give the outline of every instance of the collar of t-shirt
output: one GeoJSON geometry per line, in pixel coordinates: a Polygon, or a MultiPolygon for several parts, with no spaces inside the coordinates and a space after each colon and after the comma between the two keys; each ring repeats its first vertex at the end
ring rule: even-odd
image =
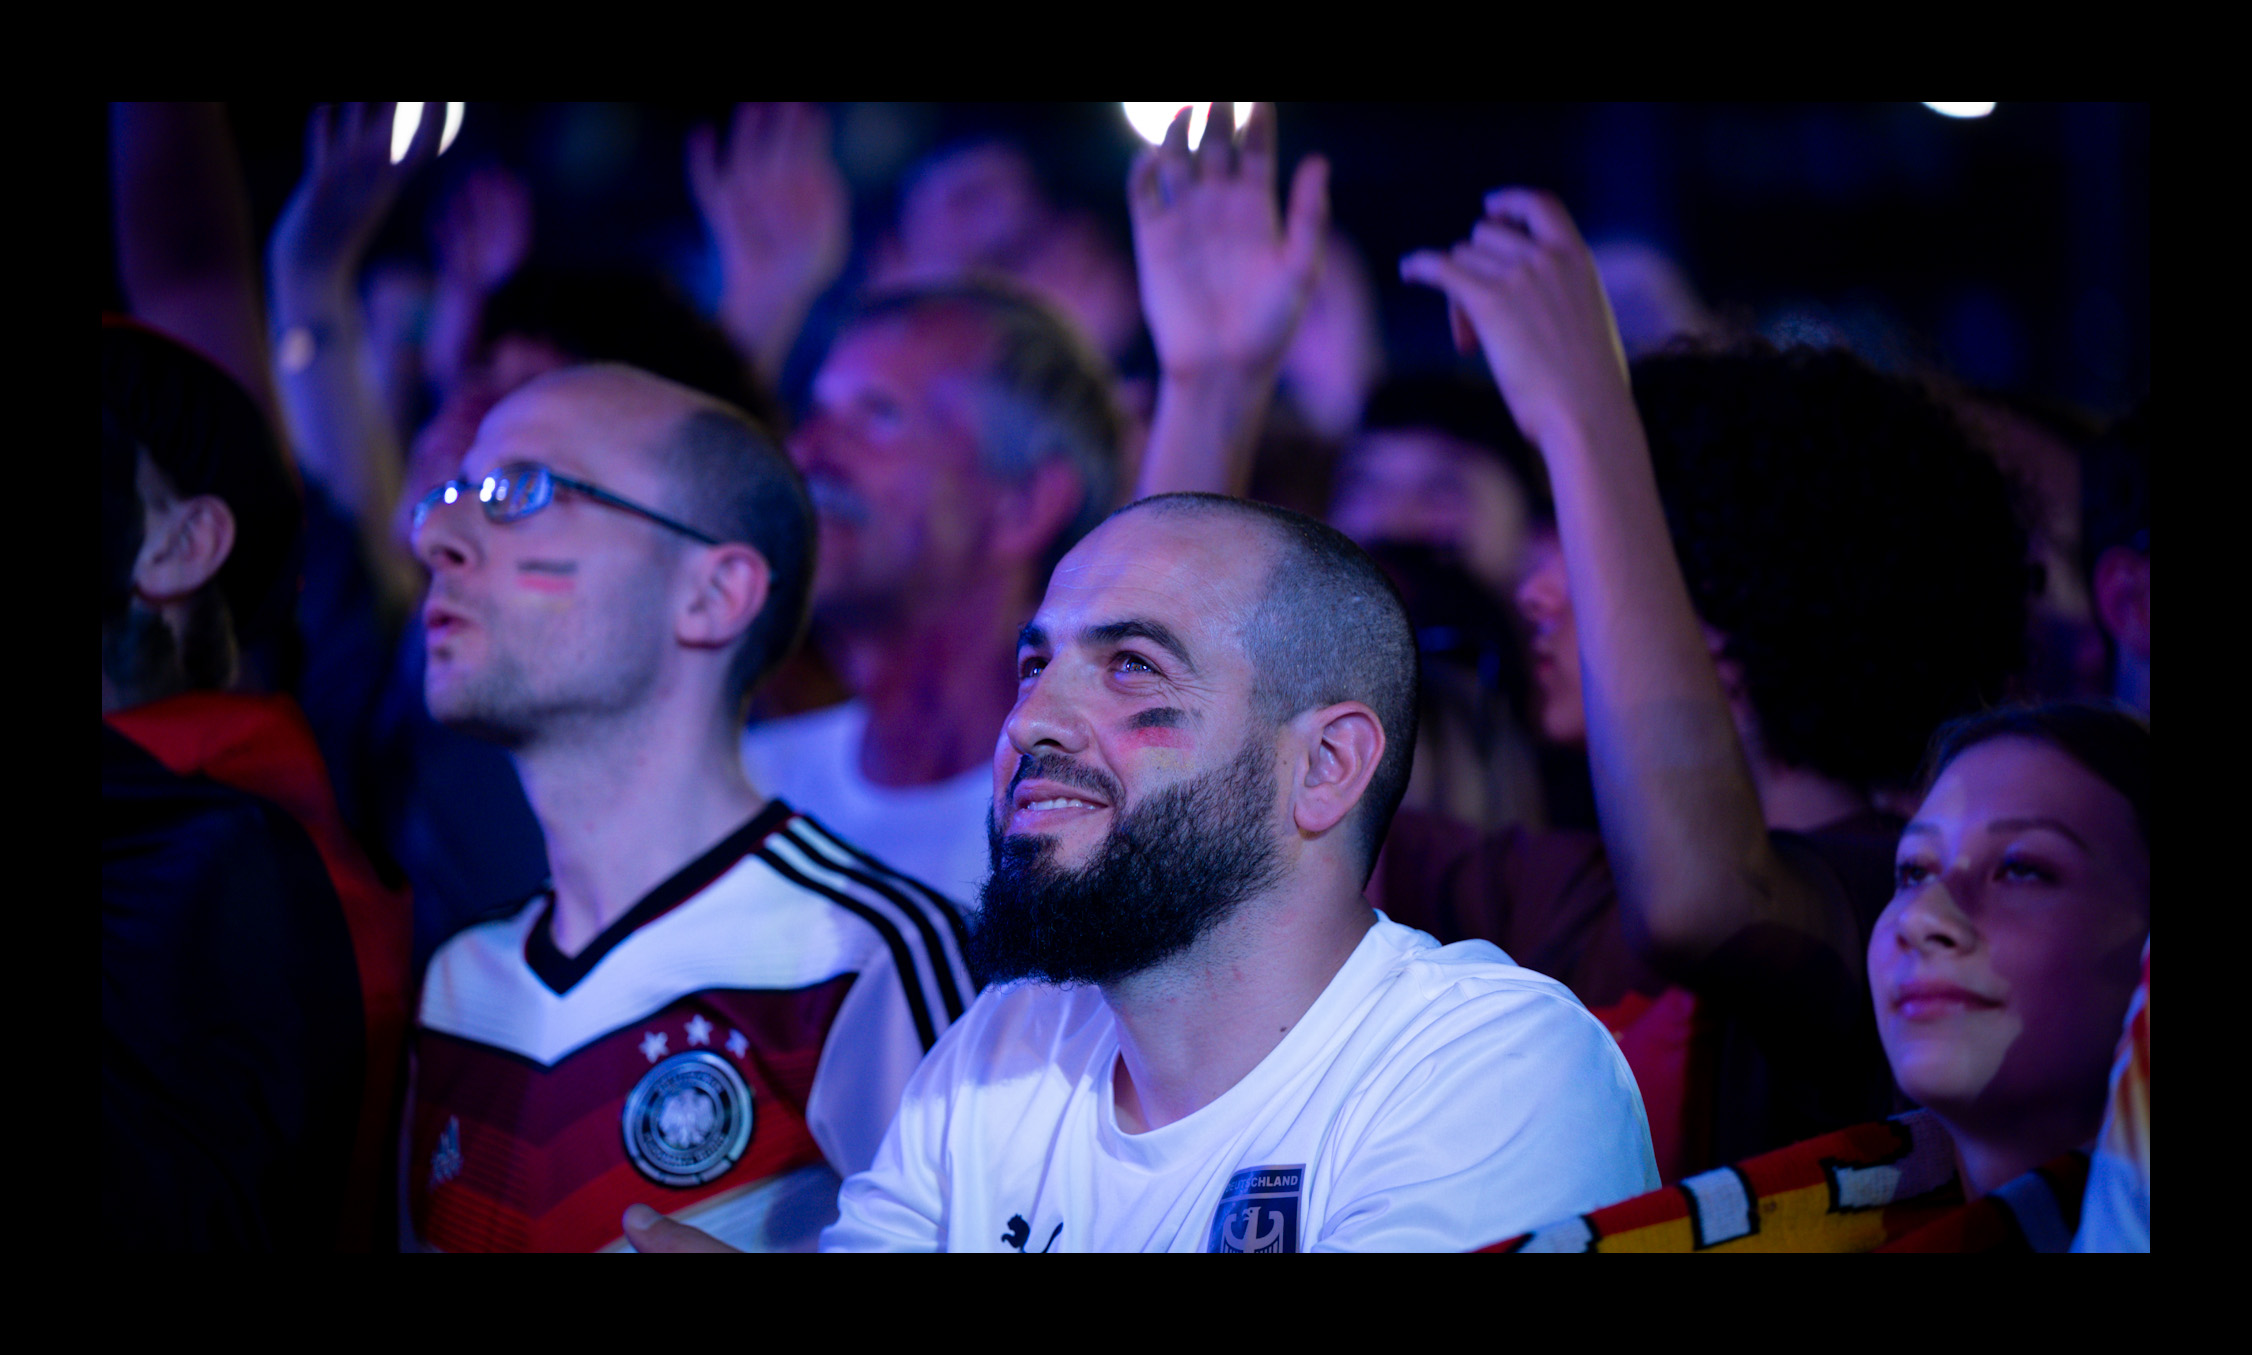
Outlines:
{"type": "Polygon", "coordinates": [[[652,889],[578,953],[566,956],[554,942],[551,928],[555,903],[552,887],[544,888],[540,916],[526,939],[526,960],[533,973],[552,991],[561,996],[582,980],[612,950],[639,929],[705,890],[790,819],[795,812],[778,797],[743,825],[652,889]]]}
{"type": "Polygon", "coordinates": [[[1092,1065],[1098,1070],[1098,1139],[1104,1151],[1117,1160],[1150,1170],[1162,1170],[1186,1161],[1208,1161],[1220,1140],[1232,1137],[1269,1105],[1282,1100],[1295,1081],[1321,1076],[1331,1061],[1325,1054],[1359,1024],[1360,1015],[1378,998],[1382,982],[1404,952],[1394,932],[1407,932],[1379,916],[1335,976],[1278,1045],[1231,1089],[1179,1121],[1135,1135],[1118,1128],[1115,1101],[1115,1068],[1118,1055],[1118,1029],[1113,1016],[1092,1065]]]}

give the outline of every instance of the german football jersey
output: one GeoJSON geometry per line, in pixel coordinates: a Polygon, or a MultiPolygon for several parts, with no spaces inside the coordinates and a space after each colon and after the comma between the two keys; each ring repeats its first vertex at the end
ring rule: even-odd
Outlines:
{"type": "Polygon", "coordinates": [[[641,1201],[747,1249],[808,1249],[834,1213],[838,1182],[871,1162],[912,1071],[970,994],[960,914],[939,895],[871,861],[777,799],[749,823],[651,892],[577,955],[563,956],[550,937],[551,895],[536,896],[512,916],[470,928],[440,948],[426,976],[417,1040],[409,1184],[413,1223],[425,1244],[444,1250],[586,1250],[622,1247],[620,1215],[641,1201]]]}

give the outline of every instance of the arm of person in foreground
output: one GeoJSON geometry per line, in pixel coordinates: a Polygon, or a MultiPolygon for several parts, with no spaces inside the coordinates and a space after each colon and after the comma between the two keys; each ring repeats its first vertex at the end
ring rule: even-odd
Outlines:
{"type": "Polygon", "coordinates": [[[690,186],[720,261],[722,284],[718,320],[753,368],[760,387],[777,391],[788,356],[814,303],[842,272],[850,251],[850,193],[832,154],[829,119],[817,105],[744,103],[738,108],[723,150],[716,129],[698,128],[687,142],[690,186]]]}
{"type": "Polygon", "coordinates": [[[405,467],[399,436],[369,375],[357,277],[367,251],[409,176],[436,153],[439,118],[424,118],[404,155],[394,162],[391,155],[392,103],[321,106],[309,120],[306,171],[278,221],[269,248],[280,390],[292,446],[304,468],[353,519],[388,613],[402,612],[421,588],[417,567],[389,530],[405,467]]]}
{"type": "Polygon", "coordinates": [[[120,279],[133,315],[200,350],[243,384],[263,412],[278,425],[278,405],[271,377],[247,191],[220,103],[116,103],[111,105],[111,168],[120,279]]]}
{"type": "Polygon", "coordinates": [[[1671,543],[1648,446],[1629,388],[1623,351],[1590,253],[1563,207],[1545,193],[1505,189],[1486,198],[1486,217],[1451,251],[1423,251],[1402,261],[1402,276],[1445,292],[1459,345],[1480,347],[1521,430],[1547,463],[1580,640],[1590,755],[1604,840],[1614,869],[1630,938],[1667,969],[1688,972],[1751,927],[1776,924],[1857,958],[1859,941],[1823,886],[1775,851],[1716,669],[1671,543]]]}
{"type": "Polygon", "coordinates": [[[1287,211],[1277,211],[1275,111],[1272,104],[1252,104],[1238,139],[1230,134],[1233,104],[1215,103],[1204,140],[1194,153],[1188,147],[1189,109],[1176,116],[1162,145],[1144,153],[1130,175],[1128,193],[1143,306],[1159,361],[1161,377],[1156,409],[1134,496],[1183,491],[1241,494],[1249,483],[1253,455],[1282,361],[1313,293],[1328,218],[1327,161],[1309,156],[1294,173],[1287,211]]]}

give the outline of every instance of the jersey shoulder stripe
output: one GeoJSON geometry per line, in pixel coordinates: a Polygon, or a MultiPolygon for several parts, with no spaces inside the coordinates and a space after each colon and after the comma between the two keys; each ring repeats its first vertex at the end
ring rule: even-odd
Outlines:
{"type": "Polygon", "coordinates": [[[821,866],[868,889],[911,922],[934,971],[935,986],[949,1022],[960,1017],[974,991],[961,957],[967,946],[966,928],[956,906],[937,892],[848,845],[812,818],[801,816],[792,822],[787,836],[821,866]]]}

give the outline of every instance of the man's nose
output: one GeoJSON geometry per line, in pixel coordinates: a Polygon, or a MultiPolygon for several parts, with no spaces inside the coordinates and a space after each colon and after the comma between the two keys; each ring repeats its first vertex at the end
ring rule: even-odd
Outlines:
{"type": "Polygon", "coordinates": [[[479,558],[476,528],[480,518],[474,492],[464,489],[453,503],[441,498],[432,504],[412,531],[411,542],[415,555],[434,573],[467,567],[479,558]]]}
{"type": "Polygon", "coordinates": [[[1079,753],[1089,742],[1087,723],[1069,688],[1069,681],[1051,670],[1035,676],[1023,690],[1004,726],[1004,736],[1021,754],[1044,750],[1079,753]]]}

